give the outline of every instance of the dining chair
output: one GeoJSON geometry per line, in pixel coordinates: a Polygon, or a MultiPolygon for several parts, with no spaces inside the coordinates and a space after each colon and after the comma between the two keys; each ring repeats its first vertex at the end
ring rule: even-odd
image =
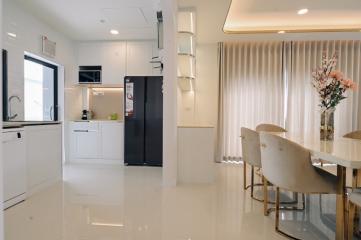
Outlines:
{"type": "MultiPolygon", "coordinates": [[[[350,194],[349,199],[349,218],[348,225],[349,223],[348,232],[349,239],[353,239],[352,238],[355,232],[354,229],[354,219],[355,215],[356,207],[361,207],[361,192],[354,192],[350,194]]],[[[356,130],[358,131],[351,132],[344,135],[344,138],[348,138],[352,139],[361,140],[361,130],[356,130]]],[[[360,174],[358,169],[354,169],[352,175],[357,176],[353,178],[352,188],[356,188],[357,186],[357,177],[360,174]]],[[[357,237],[361,237],[361,233],[357,233],[360,235],[357,237]]],[[[359,188],[358,191],[360,191],[359,188]]]]}
{"type": "Polygon", "coordinates": [[[255,167],[260,168],[261,168],[261,157],[260,144],[259,133],[253,130],[243,127],[241,129],[242,155],[242,158],[244,165],[243,164],[244,176],[244,191],[251,187],[251,198],[252,198],[258,201],[264,201],[262,200],[254,197],[254,187],[257,186],[263,186],[263,184],[255,184],[254,181],[254,173],[255,167]],[[246,166],[248,163],[251,167],[251,181],[250,185],[247,186],[247,168],[246,166]]]}
{"type": "MultiPolygon", "coordinates": [[[[261,186],[265,185],[262,183],[255,183],[255,168],[262,169],[261,160],[261,156],[260,141],[259,132],[253,130],[248,128],[243,127],[241,128],[242,150],[243,169],[244,185],[244,190],[251,189],[251,198],[257,201],[262,202],[265,200],[254,197],[254,187],[261,186]],[[251,183],[247,187],[247,164],[251,166],[251,183]]],[[[298,204],[298,197],[294,194],[293,201],[281,201],[282,204],[298,204]]],[[[268,203],[274,204],[274,201],[268,201],[268,203]]]]}
{"type": "Polygon", "coordinates": [[[348,138],[361,140],[361,130],[359,130],[357,131],[351,132],[344,135],[344,138],[348,138]]]}
{"type": "MultiPolygon", "coordinates": [[[[261,162],[265,185],[268,182],[272,183],[276,188],[275,229],[278,233],[292,239],[299,239],[279,229],[280,218],[279,220],[280,204],[280,189],[305,194],[333,194],[337,193],[337,177],[332,174],[325,171],[312,165],[311,156],[310,151],[295,143],[281,137],[272,134],[264,133],[260,133],[261,155],[261,162]]],[[[265,209],[267,208],[266,197],[265,195],[265,209]]]]}
{"type": "MultiPolygon", "coordinates": [[[[348,233],[347,235],[349,240],[352,240],[355,232],[354,226],[358,226],[358,224],[355,225],[354,223],[354,219],[356,211],[356,206],[359,207],[361,207],[361,192],[357,191],[359,192],[352,192],[349,196],[348,204],[349,204],[348,210],[349,208],[348,217],[348,233]]],[[[358,233],[358,237],[360,237],[360,232],[356,232],[358,233]]]]}
{"type": "Polygon", "coordinates": [[[281,132],[279,133],[287,132],[287,130],[277,125],[271,124],[258,124],[260,125],[256,126],[256,131],[259,132],[281,132]]]}

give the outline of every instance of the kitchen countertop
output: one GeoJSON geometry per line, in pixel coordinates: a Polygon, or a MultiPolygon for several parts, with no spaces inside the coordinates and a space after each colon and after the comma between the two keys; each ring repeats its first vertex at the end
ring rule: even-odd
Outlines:
{"type": "Polygon", "coordinates": [[[14,128],[20,128],[25,126],[29,126],[46,125],[55,125],[63,123],[60,121],[6,121],[8,122],[3,122],[3,129],[14,128]]]}

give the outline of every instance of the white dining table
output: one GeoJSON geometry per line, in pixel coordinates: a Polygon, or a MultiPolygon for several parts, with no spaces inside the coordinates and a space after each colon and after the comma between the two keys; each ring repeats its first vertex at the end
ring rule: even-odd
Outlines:
{"type": "MultiPolygon", "coordinates": [[[[337,138],[332,141],[321,141],[318,137],[310,136],[312,137],[304,136],[300,136],[299,134],[285,133],[280,136],[297,143],[305,148],[309,149],[313,157],[314,158],[321,159],[337,165],[338,189],[338,193],[336,199],[336,239],[339,240],[347,239],[347,231],[346,206],[347,202],[346,187],[346,169],[349,168],[355,170],[361,169],[361,140],[358,140],[346,138],[337,138]]],[[[357,176],[353,175],[353,186],[355,186],[357,181],[357,176]]]]}

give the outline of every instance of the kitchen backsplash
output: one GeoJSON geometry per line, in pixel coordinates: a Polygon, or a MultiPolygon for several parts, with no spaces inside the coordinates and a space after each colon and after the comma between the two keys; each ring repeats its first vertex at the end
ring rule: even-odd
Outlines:
{"type": "Polygon", "coordinates": [[[123,88],[102,88],[100,89],[94,88],[90,89],[89,98],[89,108],[93,113],[93,119],[109,119],[110,115],[114,113],[118,114],[118,120],[124,120],[123,105],[123,88]]]}

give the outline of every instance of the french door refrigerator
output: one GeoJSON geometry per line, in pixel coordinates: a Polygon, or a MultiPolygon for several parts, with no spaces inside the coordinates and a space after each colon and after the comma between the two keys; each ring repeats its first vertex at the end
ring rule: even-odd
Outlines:
{"type": "Polygon", "coordinates": [[[150,77],[125,77],[124,82],[124,94],[125,128],[124,132],[125,136],[125,146],[124,153],[126,165],[137,165],[162,166],[163,138],[163,92],[162,94],[163,77],[157,76],[152,76],[150,77]]]}

